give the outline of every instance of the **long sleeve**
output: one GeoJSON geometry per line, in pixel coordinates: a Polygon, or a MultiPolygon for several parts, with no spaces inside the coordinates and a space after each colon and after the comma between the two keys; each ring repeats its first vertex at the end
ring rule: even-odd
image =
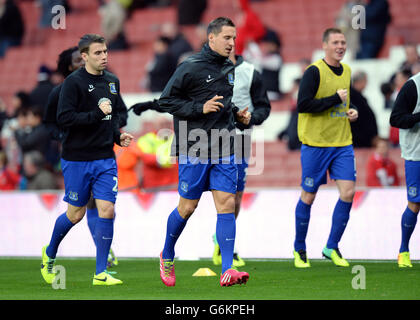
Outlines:
{"type": "Polygon", "coordinates": [[[412,128],[416,123],[420,122],[420,112],[413,114],[413,112],[417,103],[418,95],[416,86],[413,80],[408,80],[403,86],[398,94],[395,102],[393,108],[390,118],[390,125],[397,128],[406,129],[412,128]]]}
{"type": "Polygon", "coordinates": [[[48,97],[48,98],[43,118],[43,122],[52,139],[56,140],[61,141],[62,137],[62,133],[57,124],[57,111],[59,96],[61,88],[61,84],[52,90],[48,97]]]}
{"type": "Polygon", "coordinates": [[[159,104],[162,110],[180,118],[187,119],[195,119],[203,116],[203,104],[194,101],[186,95],[191,75],[188,72],[188,65],[183,62],[177,69],[167,84],[160,97],[159,104]]]}
{"type": "Polygon", "coordinates": [[[60,93],[57,111],[57,122],[59,126],[64,127],[68,127],[78,125],[89,125],[93,123],[99,122],[105,115],[100,108],[96,107],[93,111],[83,112],[77,111],[79,93],[77,89],[77,85],[72,80],[74,79],[67,78],[64,82],[60,93]]]}
{"type": "Polygon", "coordinates": [[[314,98],[318,89],[320,81],[320,77],[318,68],[314,66],[310,66],[304,73],[300,84],[298,96],[297,109],[299,113],[316,113],[324,111],[328,109],[337,104],[341,103],[341,99],[337,93],[331,96],[320,99],[316,99],[314,98]]]}
{"type": "Polygon", "coordinates": [[[267,96],[267,93],[262,81],[261,74],[256,70],[253,71],[253,77],[250,90],[250,94],[252,102],[254,109],[251,114],[251,119],[249,124],[247,125],[237,122],[236,125],[239,129],[243,130],[251,127],[254,125],[259,125],[263,123],[268,117],[270,113],[271,109],[271,105],[269,100],[267,96]]]}
{"type": "Polygon", "coordinates": [[[31,150],[38,150],[42,152],[46,150],[46,141],[48,141],[49,134],[47,130],[43,124],[41,124],[29,130],[21,129],[15,131],[15,137],[18,144],[24,153],[31,150]]]}
{"type": "Polygon", "coordinates": [[[127,107],[122,98],[120,94],[118,94],[118,99],[116,108],[118,115],[119,119],[119,128],[122,128],[126,126],[127,124],[128,112],[127,107]]]}
{"type": "Polygon", "coordinates": [[[264,87],[261,75],[257,70],[254,70],[253,78],[250,91],[252,101],[254,108],[251,119],[250,124],[255,125],[259,125],[263,123],[268,117],[270,113],[271,109],[271,105],[269,100],[267,94],[265,87],[264,87]]]}

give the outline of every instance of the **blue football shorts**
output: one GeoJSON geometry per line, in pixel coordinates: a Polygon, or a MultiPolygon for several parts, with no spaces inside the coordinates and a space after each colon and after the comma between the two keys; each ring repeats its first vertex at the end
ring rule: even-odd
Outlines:
{"type": "Polygon", "coordinates": [[[419,185],[420,179],[420,161],[415,161],[405,160],[405,173],[406,179],[407,199],[408,201],[416,203],[420,203],[419,185]]]}
{"type": "Polygon", "coordinates": [[[115,203],[118,190],[118,185],[117,166],[114,158],[109,158],[105,159],[88,161],[68,161],[61,159],[62,172],[64,177],[65,193],[64,200],[73,206],[82,207],[86,205],[90,198],[92,193],[94,199],[105,200],[115,203]]]}
{"type": "Polygon", "coordinates": [[[302,145],[301,150],[302,179],[301,186],[306,192],[316,193],[321,184],[327,184],[327,171],[331,179],[336,180],[347,180],[356,181],[356,167],[354,150],[352,145],[341,147],[314,147],[306,145],[302,145]]]}
{"type": "Polygon", "coordinates": [[[199,159],[199,158],[180,155],[179,160],[179,176],[178,193],[184,198],[192,200],[199,199],[204,191],[215,190],[236,194],[238,174],[238,169],[234,159],[234,155],[226,158],[221,158],[218,163],[212,163],[211,160],[205,161],[199,159]]]}
{"type": "Polygon", "coordinates": [[[242,162],[237,164],[238,170],[237,193],[238,192],[243,192],[245,188],[246,182],[247,172],[249,164],[248,163],[249,159],[242,158],[242,162]]]}

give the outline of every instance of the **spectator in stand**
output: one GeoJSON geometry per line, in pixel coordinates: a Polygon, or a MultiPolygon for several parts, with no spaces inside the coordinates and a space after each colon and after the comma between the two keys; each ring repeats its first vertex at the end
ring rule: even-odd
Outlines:
{"type": "Polygon", "coordinates": [[[367,163],[366,174],[366,185],[372,187],[378,187],[397,186],[400,184],[399,179],[397,172],[397,167],[394,161],[389,158],[389,141],[386,139],[378,137],[375,141],[375,149],[369,158],[367,163]]]}
{"type": "Polygon", "coordinates": [[[1,144],[2,148],[6,153],[8,160],[9,165],[16,171],[20,171],[21,157],[20,149],[16,141],[14,132],[18,129],[18,125],[17,112],[20,108],[26,108],[30,106],[30,101],[29,96],[25,91],[19,91],[13,96],[11,104],[6,106],[5,109],[6,118],[3,123],[1,131],[1,144]]]}
{"type": "Polygon", "coordinates": [[[169,51],[170,39],[166,37],[162,36],[155,40],[154,47],[154,51],[155,51],[153,60],[149,62],[146,68],[148,73],[147,82],[147,88],[152,92],[162,92],[168,81],[174,72],[176,68],[175,60],[169,51]]]}
{"type": "MultiPolygon", "coordinates": [[[[175,189],[178,183],[178,165],[172,161],[170,154],[170,150],[173,137],[173,124],[164,116],[157,116],[151,124],[150,130],[146,129],[146,133],[138,138],[137,143],[133,144],[129,147],[124,149],[115,146],[114,150],[116,155],[119,179],[119,186],[120,190],[138,190],[153,191],[175,189]],[[141,174],[139,179],[137,168],[141,164],[141,174]]],[[[164,113],[159,104],[157,99],[134,104],[129,110],[133,110],[134,114],[140,116],[144,111],[153,110],[160,113],[164,113]]]]}
{"type": "Polygon", "coordinates": [[[298,123],[297,99],[299,89],[300,81],[300,77],[294,80],[292,89],[290,93],[292,106],[290,112],[290,116],[288,124],[286,128],[278,134],[278,140],[286,140],[287,142],[288,149],[291,151],[300,149],[301,145],[298,135],[297,127],[298,123]]]}
{"type": "Polygon", "coordinates": [[[114,148],[118,171],[118,187],[119,191],[129,191],[134,192],[139,189],[139,184],[138,171],[137,169],[139,161],[139,155],[138,148],[135,144],[131,144],[129,147],[125,148],[119,146],[115,143],[114,148]]]}
{"type": "Polygon", "coordinates": [[[383,94],[385,101],[384,105],[384,109],[392,109],[393,105],[392,95],[394,90],[393,80],[389,82],[386,82],[382,83],[380,89],[382,94],[383,94]]]}
{"type": "MultiPolygon", "coordinates": [[[[0,133],[2,129],[5,122],[6,122],[7,118],[6,105],[1,97],[0,98],[0,133]]],[[[2,149],[2,145],[0,142],[0,150],[2,149]]]]}
{"type": "Polygon", "coordinates": [[[168,48],[168,52],[170,56],[173,60],[175,67],[179,62],[181,56],[187,53],[191,53],[194,51],[191,45],[180,30],[176,24],[170,23],[164,23],[161,28],[161,36],[165,37],[170,40],[168,48]]]}
{"type": "Polygon", "coordinates": [[[203,15],[207,7],[207,0],[179,0],[177,9],[178,25],[196,25],[200,23],[203,15]]]}
{"type": "Polygon", "coordinates": [[[24,34],[24,24],[21,13],[18,7],[13,0],[0,0],[0,58],[4,57],[6,52],[9,47],[17,46],[21,45],[24,34]]]}
{"type": "Polygon", "coordinates": [[[42,65],[39,70],[38,75],[38,82],[35,88],[31,91],[30,96],[30,102],[32,105],[36,105],[40,107],[43,115],[47,103],[48,97],[50,93],[54,87],[54,85],[51,81],[51,76],[52,72],[46,65],[42,65]]]}
{"type": "Polygon", "coordinates": [[[48,130],[42,122],[42,113],[40,108],[36,106],[26,108],[21,108],[18,112],[18,120],[19,126],[15,133],[15,137],[18,144],[21,150],[23,157],[27,152],[36,150],[40,152],[44,158],[48,150],[49,144],[50,139],[48,130]]]}
{"type": "Polygon", "coordinates": [[[4,151],[0,151],[0,190],[4,191],[7,190],[16,190],[20,180],[20,175],[16,172],[10,168],[8,166],[8,161],[6,153],[4,151]]]}
{"type": "Polygon", "coordinates": [[[364,0],[365,6],[366,28],[361,30],[360,39],[360,48],[356,56],[357,59],[367,59],[376,58],[382,47],[385,40],[386,31],[388,25],[391,21],[391,16],[389,10],[389,5],[387,0],[372,0],[368,1],[364,0]]]}
{"type": "Polygon", "coordinates": [[[268,98],[271,100],[277,100],[281,98],[282,94],[280,90],[280,73],[282,65],[282,59],[280,54],[281,42],[276,32],[268,28],[266,33],[258,44],[250,41],[244,54],[244,58],[255,66],[257,70],[261,72],[263,83],[267,90],[268,98]]]}
{"type": "Polygon", "coordinates": [[[42,155],[39,151],[33,150],[25,154],[23,160],[23,172],[26,179],[26,190],[49,190],[58,189],[57,181],[52,173],[45,168],[45,161],[42,155]]]}
{"type": "Polygon", "coordinates": [[[311,59],[307,58],[304,58],[300,59],[298,63],[300,67],[301,71],[301,74],[302,76],[308,66],[311,64],[311,59]]]}
{"type": "Polygon", "coordinates": [[[350,88],[350,93],[352,104],[357,107],[359,114],[357,121],[351,123],[351,128],[353,139],[353,144],[354,148],[369,148],[373,146],[373,139],[377,136],[378,132],[376,118],[374,113],[370,107],[366,98],[364,97],[363,92],[367,85],[367,74],[363,71],[358,71],[353,74],[352,80],[352,84],[350,88]]]}
{"type": "Polygon", "coordinates": [[[204,24],[200,24],[196,26],[195,33],[195,37],[200,40],[197,42],[199,43],[198,48],[195,49],[199,49],[197,51],[201,50],[201,49],[207,41],[207,26],[204,24]]]}
{"type": "Polygon", "coordinates": [[[248,42],[259,42],[266,33],[266,29],[264,25],[259,17],[252,8],[248,0],[236,0],[234,3],[241,11],[236,18],[237,30],[237,37],[235,43],[235,53],[242,56],[244,51],[248,42]]]}
{"type": "Polygon", "coordinates": [[[178,182],[178,166],[172,159],[170,154],[173,137],[172,125],[171,120],[163,116],[158,116],[154,123],[154,130],[145,134],[138,139],[136,144],[139,151],[139,155],[142,165],[142,172],[140,185],[142,189],[148,191],[169,190],[176,190],[178,182]]]}
{"type": "Polygon", "coordinates": [[[126,39],[124,28],[124,25],[127,19],[128,9],[132,3],[132,0],[106,0],[104,5],[101,6],[99,11],[101,16],[101,26],[102,32],[107,42],[107,46],[108,50],[124,50],[129,48],[129,45],[126,39]]]}

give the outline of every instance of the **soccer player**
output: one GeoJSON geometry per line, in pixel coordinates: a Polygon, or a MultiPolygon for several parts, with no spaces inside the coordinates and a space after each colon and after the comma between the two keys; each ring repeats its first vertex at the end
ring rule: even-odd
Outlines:
{"type": "MultiPolygon", "coordinates": [[[[233,49],[230,55],[230,60],[235,64],[235,82],[232,101],[237,106],[242,108],[247,107],[251,115],[250,123],[247,126],[240,122],[236,122],[236,126],[239,130],[243,138],[238,140],[242,142],[242,158],[237,165],[238,167],[238,178],[237,189],[235,197],[235,219],[237,219],[240,211],[241,203],[246,182],[246,178],[251,146],[251,134],[250,130],[253,125],[260,125],[268,118],[271,108],[270,102],[268,98],[266,89],[263,84],[261,75],[254,67],[251,63],[244,61],[243,57],[239,55],[235,55],[235,50],[233,49]]],[[[222,261],[221,256],[220,247],[217,241],[216,234],[213,238],[214,245],[213,260],[214,265],[220,265],[222,261]]],[[[233,267],[241,267],[245,266],[245,261],[234,251],[233,260],[233,267]]]]}
{"type": "Polygon", "coordinates": [[[233,47],[236,36],[235,24],[228,18],[220,17],[210,22],[207,29],[208,41],[199,53],[195,54],[180,64],[166,86],[159,100],[160,107],[174,116],[175,143],[179,166],[179,183],[178,190],[180,197],[178,205],[168,217],[165,244],[160,256],[160,274],[162,282],[167,286],[174,286],[176,281],[174,267],[175,245],[185,226],[189,217],[193,214],[204,191],[211,190],[217,211],[216,237],[221,250],[222,262],[221,286],[229,286],[248,282],[249,274],[245,272],[240,272],[232,268],[236,226],[235,221],[235,198],[237,183],[237,166],[234,160],[234,140],[230,133],[235,130],[235,119],[247,125],[250,120],[250,113],[245,109],[234,113],[232,101],[234,78],[234,65],[228,58],[233,47]],[[215,131],[223,134],[214,136],[215,131]]]}
{"type": "MultiPolygon", "coordinates": [[[[49,131],[52,138],[61,142],[63,133],[58,126],[57,121],[57,111],[59,96],[62,87],[62,83],[52,90],[48,98],[43,121],[49,131]]],[[[77,46],[66,49],[60,53],[57,64],[57,71],[66,79],[72,72],[85,65],[77,46]]],[[[94,232],[96,223],[98,216],[98,210],[96,206],[95,200],[91,197],[88,203],[86,212],[87,216],[87,221],[89,229],[94,240],[94,232]]],[[[119,114],[120,127],[124,127],[127,122],[127,109],[119,93],[119,101],[116,106],[116,110],[119,114]]],[[[107,266],[110,267],[118,265],[118,260],[111,248],[108,257],[107,266]]]]}
{"type": "Polygon", "coordinates": [[[405,161],[405,168],[407,195],[408,204],[402,215],[401,224],[402,238],[398,258],[398,266],[402,268],[407,267],[412,267],[409,250],[409,242],[416,225],[418,213],[420,209],[420,195],[419,191],[420,171],[420,128],[418,124],[420,120],[420,74],[416,74],[409,79],[403,86],[399,92],[393,107],[390,119],[390,125],[399,129],[399,141],[401,149],[401,154],[405,161]]]}
{"type": "Polygon", "coordinates": [[[294,263],[296,268],[306,268],[311,266],[307,257],[305,241],[309,224],[311,207],[315,199],[319,187],[327,182],[327,172],[336,183],[339,193],[339,197],[332,215],[332,224],[330,233],[327,243],[322,252],[323,256],[331,260],[337,266],[346,267],[350,265],[341,255],[338,244],[345,230],[349,217],[355,190],[356,169],[350,124],[350,121],[356,121],[359,113],[350,103],[349,91],[350,87],[351,71],[348,65],[340,62],[343,58],[346,51],[346,40],[342,32],[335,28],[328,28],[323,34],[323,49],[325,53],[325,57],[311,64],[304,72],[298,94],[298,134],[301,142],[302,188],[301,195],[295,210],[295,224],[296,232],[294,244],[294,263]]]}
{"type": "Polygon", "coordinates": [[[74,72],[65,79],[60,92],[57,113],[57,123],[63,131],[61,163],[64,177],[65,191],[64,201],[68,203],[67,211],[57,218],[49,244],[43,247],[42,256],[41,274],[47,283],[52,283],[55,277],[54,266],[58,246],[70,229],[84,217],[86,207],[92,192],[97,205],[99,217],[95,225],[96,258],[96,271],[93,278],[93,285],[111,285],[122,284],[121,280],[115,278],[106,271],[107,259],[113,237],[114,204],[116,199],[118,186],[117,169],[113,148],[114,142],[126,148],[134,137],[127,133],[120,133],[118,112],[112,106],[117,106],[120,87],[118,78],[114,75],[105,70],[108,56],[105,40],[101,35],[87,34],[81,37],[78,46],[85,65],[74,72]]]}

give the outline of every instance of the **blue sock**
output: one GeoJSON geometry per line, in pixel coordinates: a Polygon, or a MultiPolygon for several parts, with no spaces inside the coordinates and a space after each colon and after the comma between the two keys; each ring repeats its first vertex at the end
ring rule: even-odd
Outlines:
{"type": "Polygon", "coordinates": [[[95,229],[96,249],[96,274],[103,273],[106,269],[108,256],[110,249],[113,237],[113,233],[114,219],[107,219],[99,217],[98,216],[95,229]]]}
{"type": "Polygon", "coordinates": [[[67,213],[64,213],[58,217],[55,224],[50,242],[46,250],[46,253],[50,258],[55,259],[58,248],[59,245],[68,232],[73,226],[74,225],[68,218],[66,214],[67,213]]]}
{"type": "Polygon", "coordinates": [[[306,245],[305,241],[308,229],[310,217],[311,205],[306,204],[299,198],[295,211],[295,237],[294,248],[296,252],[302,250],[306,250],[306,245]]]}
{"type": "Polygon", "coordinates": [[[328,249],[338,249],[338,244],[341,239],[347,225],[350,215],[350,211],[352,206],[352,202],[345,202],[339,199],[336,204],[333,214],[331,231],[328,239],[327,246],[328,249]]]}
{"type": "Polygon", "coordinates": [[[87,222],[90,232],[95,243],[96,246],[95,235],[95,230],[96,224],[98,217],[98,209],[96,208],[92,208],[94,209],[87,209],[86,212],[87,218],[87,222]]]}
{"type": "Polygon", "coordinates": [[[235,217],[234,213],[228,213],[226,214],[217,214],[216,235],[217,241],[220,247],[221,254],[222,260],[222,274],[227,270],[232,267],[234,250],[236,231],[236,224],[235,217]]]}
{"type": "Polygon", "coordinates": [[[407,207],[402,216],[401,222],[402,238],[400,249],[399,253],[409,251],[409,241],[416,225],[417,221],[417,214],[412,211],[407,207]]]}
{"type": "Polygon", "coordinates": [[[175,255],[175,245],[185,226],[187,222],[187,219],[183,219],[180,215],[176,207],[169,216],[167,222],[167,227],[165,243],[164,248],[162,252],[162,259],[169,259],[173,260],[175,255]]]}

